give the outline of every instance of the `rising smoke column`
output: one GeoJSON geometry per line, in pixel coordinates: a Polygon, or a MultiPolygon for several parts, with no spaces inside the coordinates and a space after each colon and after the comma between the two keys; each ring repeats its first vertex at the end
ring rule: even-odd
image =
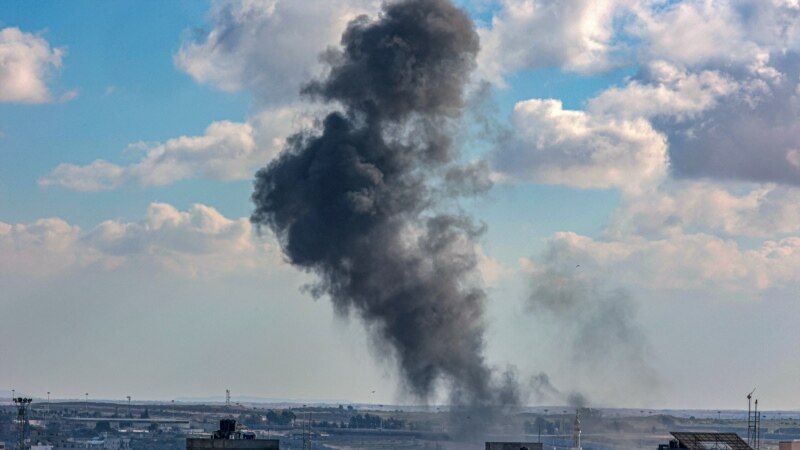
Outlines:
{"type": "Polygon", "coordinates": [[[485,297],[476,273],[476,240],[483,230],[454,208],[447,193],[471,191],[465,185],[479,186],[486,181],[455,163],[456,152],[452,144],[452,130],[464,107],[463,89],[474,66],[480,42],[470,18],[447,0],[410,0],[386,4],[378,21],[362,16],[350,23],[341,40],[342,50],[329,50],[323,57],[330,67],[327,78],[309,83],[303,93],[341,106],[344,111],[331,113],[323,121],[321,135],[299,134],[291,137],[283,154],[256,175],[252,221],[274,231],[289,262],[318,276],[313,293],[330,297],[339,313],[357,312],[380,345],[396,357],[407,389],[421,399],[430,398],[440,380],[447,384],[455,402],[473,407],[488,407],[513,398],[513,391],[493,388],[491,372],[482,355],[484,344],[483,304],[485,297]]]}
{"type": "Polygon", "coordinates": [[[568,370],[579,379],[582,386],[589,394],[576,391],[562,393],[549,384],[549,377],[540,375],[531,379],[533,394],[546,394],[548,398],[554,398],[576,407],[585,407],[589,400],[612,404],[621,397],[627,402],[650,403],[657,397],[661,382],[657,371],[651,366],[648,335],[637,320],[637,305],[629,291],[613,285],[590,260],[562,245],[551,243],[543,258],[537,262],[537,268],[530,275],[531,288],[527,304],[529,311],[545,321],[557,335],[560,350],[568,363],[568,370]]]}

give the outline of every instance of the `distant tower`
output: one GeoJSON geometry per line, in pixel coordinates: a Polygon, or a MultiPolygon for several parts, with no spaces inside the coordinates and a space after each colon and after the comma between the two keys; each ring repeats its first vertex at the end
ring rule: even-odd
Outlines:
{"type": "Polygon", "coordinates": [[[226,389],[226,407],[230,408],[230,390],[228,389],[226,389]]]}
{"type": "Polygon", "coordinates": [[[573,437],[573,449],[582,450],[581,443],[581,425],[579,415],[579,411],[577,408],[574,422],[573,437]]]}
{"type": "Polygon", "coordinates": [[[311,439],[311,433],[312,417],[311,413],[309,413],[305,422],[303,426],[303,433],[302,446],[303,450],[313,450],[313,447],[311,439]]]}
{"type": "Polygon", "coordinates": [[[26,446],[28,426],[28,420],[27,413],[28,407],[33,399],[20,397],[18,398],[14,397],[13,401],[17,407],[18,411],[17,422],[17,435],[18,439],[17,441],[16,450],[25,450],[26,446]]]}
{"type": "Polygon", "coordinates": [[[755,400],[755,410],[751,409],[752,403],[752,399],[755,388],[747,395],[748,405],[748,433],[747,431],[748,444],[752,449],[759,450],[760,446],[760,417],[758,411],[758,399],[755,400]]]}
{"type": "Polygon", "coordinates": [[[760,425],[761,417],[758,411],[758,399],[756,399],[754,403],[755,403],[755,408],[754,412],[755,418],[755,447],[752,447],[756,450],[760,450],[760,425]]]}

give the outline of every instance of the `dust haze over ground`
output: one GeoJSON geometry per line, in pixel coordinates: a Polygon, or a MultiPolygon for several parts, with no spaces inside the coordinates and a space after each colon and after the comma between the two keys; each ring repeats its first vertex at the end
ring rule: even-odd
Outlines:
{"type": "Polygon", "coordinates": [[[340,49],[329,49],[322,57],[329,67],[327,77],[306,84],[303,93],[343,108],[323,118],[321,133],[305,132],[290,137],[284,153],[256,174],[252,222],[274,231],[289,262],[317,276],[312,293],[329,297],[340,314],[355,314],[363,320],[378,346],[394,355],[406,390],[418,399],[429,400],[444,386],[469,429],[504,406],[518,403],[518,387],[513,375],[500,376],[484,361],[484,293],[477,270],[476,244],[484,229],[459,210],[454,198],[480,193],[490,186],[482,166],[459,166],[452,134],[464,109],[464,88],[474,67],[480,41],[470,18],[448,0],[411,0],[387,3],[378,19],[362,16],[351,22],[342,37],[340,49]]]}

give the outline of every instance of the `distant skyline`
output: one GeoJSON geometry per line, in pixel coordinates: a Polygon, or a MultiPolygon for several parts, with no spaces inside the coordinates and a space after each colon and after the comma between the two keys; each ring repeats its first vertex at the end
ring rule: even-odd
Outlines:
{"type": "MultiPolygon", "coordinates": [[[[800,4],[790,0],[458,0],[474,22],[481,42],[458,138],[463,163],[474,163],[494,183],[488,193],[463,200],[462,209],[487,227],[477,246],[480,276],[487,291],[483,356],[495,372],[514,371],[528,405],[562,404],[579,394],[592,406],[658,408],[741,409],[754,386],[765,410],[800,409],[800,123],[800,4]]],[[[265,398],[327,398],[379,404],[420,403],[405,392],[392,353],[374,343],[358,316],[340,317],[326,298],[314,299],[306,287],[315,278],[290,265],[271,232],[258,233],[251,221],[254,173],[278,156],[292,133],[320,129],[316,121],[331,107],[299,94],[301,85],[326,73],[321,53],[338,45],[349,21],[361,14],[378,15],[380,0],[181,0],[150,5],[132,1],[0,3],[0,354],[0,390],[53,398],[160,399],[207,396],[225,392],[265,398]]],[[[445,402],[444,386],[431,402],[445,402]]]]}

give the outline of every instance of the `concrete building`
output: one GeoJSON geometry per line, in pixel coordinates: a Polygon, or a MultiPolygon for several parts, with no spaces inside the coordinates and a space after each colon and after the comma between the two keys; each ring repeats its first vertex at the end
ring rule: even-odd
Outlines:
{"type": "Polygon", "coordinates": [[[210,438],[186,438],[186,450],[279,450],[279,440],[275,439],[256,439],[254,432],[237,429],[235,420],[229,419],[224,419],[220,421],[220,429],[214,432],[210,438]]]}
{"type": "Polygon", "coordinates": [[[521,442],[485,442],[485,450],[543,450],[543,443],[521,442]]]}
{"type": "Polygon", "coordinates": [[[800,440],[795,440],[791,441],[783,441],[779,442],[779,450],[800,450],[800,440]]]}

